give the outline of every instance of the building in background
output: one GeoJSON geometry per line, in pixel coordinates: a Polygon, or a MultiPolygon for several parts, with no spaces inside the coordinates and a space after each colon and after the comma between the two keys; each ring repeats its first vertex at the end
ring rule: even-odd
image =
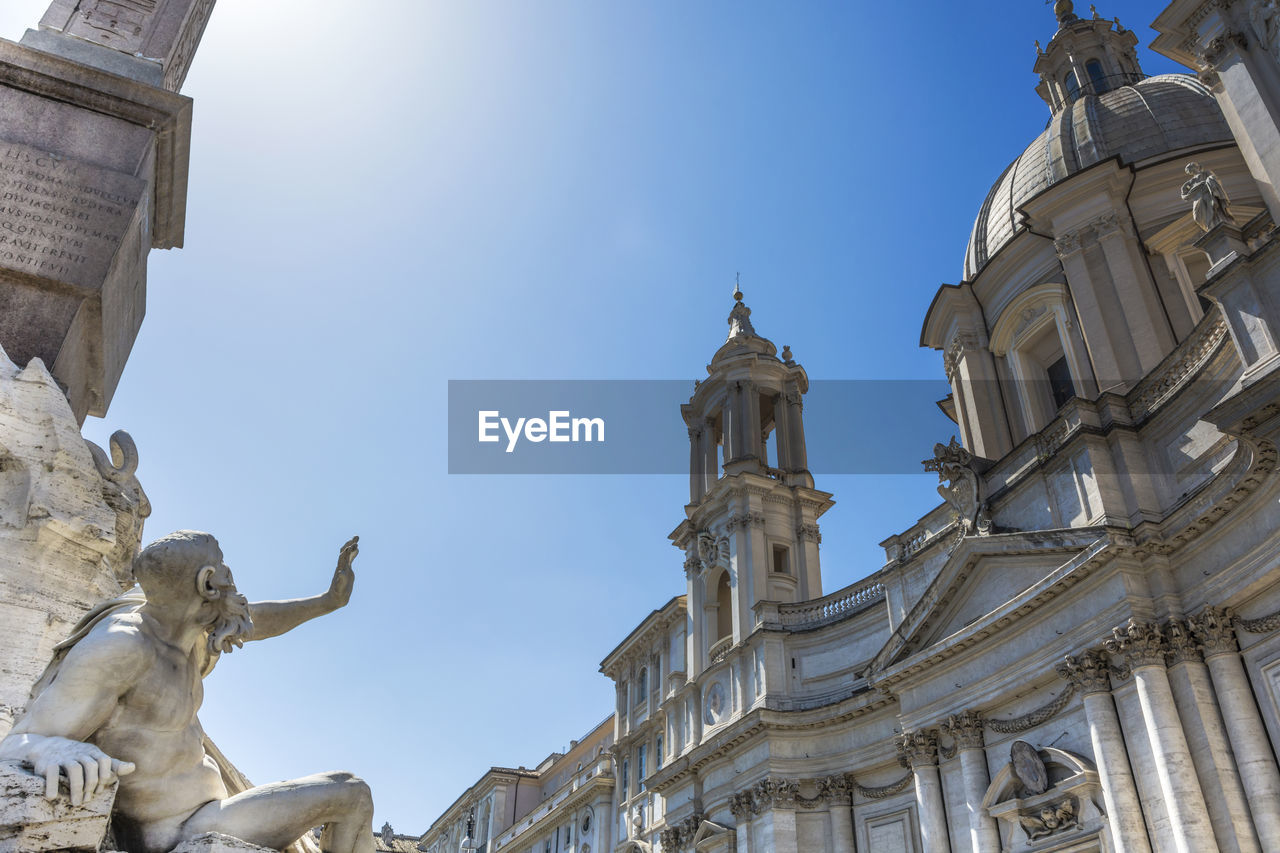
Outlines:
{"type": "MultiPolygon", "coordinates": [[[[484,850],[547,853],[551,850],[675,851],[876,851],[1280,851],[1280,482],[1275,471],[1280,430],[1280,194],[1280,12],[1272,2],[1176,1],[1158,18],[1155,48],[1198,73],[1145,77],[1131,30],[1058,0],[1057,29],[1033,65],[1049,124],[1005,170],[980,206],[959,284],[941,286],[924,320],[920,343],[941,351],[952,392],[941,405],[956,422],[960,440],[938,444],[925,467],[938,473],[943,504],[884,542],[887,564],[871,578],[824,595],[821,578],[819,518],[833,502],[809,473],[802,420],[805,370],[756,331],[740,293],[729,316],[730,333],[683,412],[691,440],[690,501],[670,538],[684,553],[685,588],[642,622],[601,664],[618,689],[612,743],[597,780],[612,773],[608,831],[593,839],[552,832],[573,822],[583,800],[543,787],[528,820],[489,835],[484,850]]],[[[458,849],[447,830],[494,789],[486,776],[423,836],[423,850],[458,849]]]]}

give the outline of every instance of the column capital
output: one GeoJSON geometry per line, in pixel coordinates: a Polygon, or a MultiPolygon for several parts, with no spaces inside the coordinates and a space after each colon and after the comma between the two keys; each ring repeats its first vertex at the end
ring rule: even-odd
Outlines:
{"type": "Polygon", "coordinates": [[[1131,669],[1149,666],[1165,666],[1166,642],[1160,626],[1154,622],[1141,622],[1132,617],[1125,626],[1113,628],[1112,638],[1105,640],[1103,645],[1110,654],[1123,656],[1131,669]]]}
{"type": "Polygon", "coordinates": [[[1196,638],[1203,649],[1205,657],[1238,652],[1238,644],[1234,629],[1235,615],[1231,609],[1208,606],[1197,615],[1189,620],[1192,629],[1196,638]]]}
{"type": "Polygon", "coordinates": [[[819,798],[827,803],[845,805],[851,803],[854,785],[848,775],[842,773],[829,776],[819,780],[819,798]]]}
{"type": "Polygon", "coordinates": [[[960,750],[971,749],[984,749],[984,722],[978,711],[967,710],[957,714],[950,715],[942,725],[943,729],[955,740],[956,748],[960,750]]]}
{"type": "Polygon", "coordinates": [[[1058,675],[1067,680],[1085,695],[1093,693],[1106,693],[1110,691],[1110,664],[1103,653],[1090,650],[1077,657],[1067,656],[1057,667],[1058,675]]]}
{"type": "Polygon", "coordinates": [[[1166,631],[1168,646],[1168,657],[1170,665],[1185,662],[1203,662],[1203,656],[1189,620],[1174,619],[1167,626],[1166,631]]]}
{"type": "Polygon", "coordinates": [[[905,761],[905,766],[914,769],[929,766],[937,766],[938,760],[937,730],[932,729],[927,730],[905,731],[898,737],[898,745],[901,759],[905,761]]]}
{"type": "Polygon", "coordinates": [[[753,813],[753,793],[749,790],[731,794],[729,801],[730,812],[737,821],[742,822],[750,819],[753,813]]]}
{"type": "Polygon", "coordinates": [[[1064,259],[1081,251],[1082,247],[1081,232],[1075,231],[1058,236],[1054,240],[1054,247],[1060,259],[1064,259]]]}
{"type": "Polygon", "coordinates": [[[753,810],[757,815],[771,809],[783,809],[794,810],[796,806],[796,799],[799,793],[799,784],[797,780],[778,778],[765,778],[750,790],[753,796],[753,810]]]}

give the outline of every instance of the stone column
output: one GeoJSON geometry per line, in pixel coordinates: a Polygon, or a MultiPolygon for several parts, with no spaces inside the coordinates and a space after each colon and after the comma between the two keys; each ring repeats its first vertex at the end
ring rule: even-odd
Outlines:
{"type": "Polygon", "coordinates": [[[727,388],[726,402],[722,411],[724,458],[726,464],[742,454],[742,415],[740,382],[728,382],[727,388]]]}
{"type": "Polygon", "coordinates": [[[983,721],[976,712],[966,711],[945,720],[944,727],[955,741],[960,760],[968,817],[970,845],[973,853],[997,853],[1001,850],[998,828],[994,819],[987,813],[982,804],[990,784],[990,778],[984,747],[983,721]]]}
{"type": "Polygon", "coordinates": [[[846,774],[837,774],[821,780],[821,795],[828,804],[831,822],[832,840],[832,853],[855,853],[854,831],[852,817],[852,783],[846,774]]]}
{"type": "Polygon", "coordinates": [[[951,853],[941,781],[938,769],[937,734],[935,730],[903,732],[900,737],[899,745],[913,773],[919,812],[921,837],[923,848],[930,853],[951,853]]]}
{"type": "Polygon", "coordinates": [[[1161,790],[1170,821],[1170,827],[1177,853],[1201,853],[1218,849],[1213,833],[1206,805],[1175,703],[1165,667],[1165,640],[1160,627],[1154,623],[1142,623],[1132,618],[1126,626],[1114,629],[1113,638],[1104,643],[1110,653],[1123,655],[1132,671],[1161,790]]]}
{"type": "Polygon", "coordinates": [[[744,381],[742,391],[745,396],[743,410],[745,414],[743,426],[744,434],[744,453],[759,460],[763,457],[762,446],[763,441],[759,402],[759,386],[753,381],[744,381]]]}
{"type": "Polygon", "coordinates": [[[705,472],[703,468],[705,457],[702,445],[705,427],[701,425],[689,425],[688,432],[690,447],[690,461],[689,465],[690,477],[690,503],[698,503],[705,493],[706,485],[705,472]]]}
{"type": "Polygon", "coordinates": [[[1188,622],[1173,618],[1166,628],[1169,651],[1169,680],[1184,723],[1184,727],[1216,836],[1222,849],[1244,853],[1260,853],[1260,847],[1251,822],[1249,809],[1203,657],[1188,622]]]}
{"type": "Polygon", "coordinates": [[[1264,850],[1280,850],[1280,773],[1240,656],[1233,627],[1234,615],[1230,611],[1209,607],[1190,620],[1197,639],[1201,643],[1247,800],[1264,850]]]}
{"type": "Polygon", "coordinates": [[[775,435],[778,458],[774,465],[781,470],[788,471],[793,468],[791,446],[790,426],[788,421],[786,397],[784,393],[779,393],[772,398],[775,435]]]}
{"type": "Polygon", "coordinates": [[[802,397],[797,384],[793,381],[788,383],[788,387],[785,395],[789,416],[789,434],[791,447],[790,460],[794,470],[799,471],[807,471],[807,450],[804,433],[802,411],[803,406],[802,397]]]}
{"type": "Polygon", "coordinates": [[[1152,853],[1123,736],[1115,706],[1110,693],[1109,668],[1106,658],[1097,652],[1086,652],[1078,658],[1068,656],[1058,667],[1059,675],[1070,681],[1083,697],[1083,704],[1092,742],[1095,763],[1098,767],[1113,845],[1116,853],[1152,853]]]}

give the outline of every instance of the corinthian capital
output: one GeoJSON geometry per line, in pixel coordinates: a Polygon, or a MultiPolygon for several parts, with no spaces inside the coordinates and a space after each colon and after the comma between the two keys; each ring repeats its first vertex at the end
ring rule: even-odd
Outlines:
{"type": "Polygon", "coordinates": [[[1103,655],[1094,651],[1087,651],[1078,657],[1066,656],[1057,668],[1058,674],[1073,684],[1083,694],[1110,692],[1109,664],[1103,655]]]}
{"type": "Polygon", "coordinates": [[[1166,634],[1168,643],[1170,664],[1185,662],[1203,662],[1203,657],[1189,620],[1172,619],[1166,629],[1166,634]]]}
{"type": "Polygon", "coordinates": [[[840,773],[825,778],[819,781],[819,796],[823,801],[833,804],[849,804],[851,800],[854,784],[847,774],[840,773]]]}
{"type": "Polygon", "coordinates": [[[1127,625],[1113,629],[1113,638],[1104,641],[1104,646],[1110,654],[1123,656],[1131,669],[1154,665],[1165,666],[1166,641],[1159,625],[1153,622],[1141,622],[1132,617],[1127,625]]]}
{"type": "Polygon", "coordinates": [[[1077,232],[1073,232],[1055,238],[1054,243],[1055,249],[1060,258],[1064,258],[1081,250],[1081,235],[1077,232]]]}
{"type": "Polygon", "coordinates": [[[905,731],[899,736],[898,743],[899,748],[909,767],[913,768],[937,765],[938,759],[937,730],[929,730],[905,731]]]}
{"type": "Polygon", "coordinates": [[[965,711],[961,713],[949,716],[943,724],[943,727],[955,741],[957,749],[980,749],[984,747],[983,721],[980,715],[974,711],[965,711]]]}
{"type": "Polygon", "coordinates": [[[1189,620],[1196,638],[1202,646],[1205,657],[1211,657],[1223,654],[1234,653],[1239,649],[1234,629],[1235,614],[1229,609],[1220,608],[1209,606],[1189,620]]]}

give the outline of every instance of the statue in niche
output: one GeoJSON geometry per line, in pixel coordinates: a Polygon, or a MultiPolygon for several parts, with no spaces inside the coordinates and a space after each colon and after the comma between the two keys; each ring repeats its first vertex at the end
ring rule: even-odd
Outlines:
{"type": "Polygon", "coordinates": [[[320,846],[325,853],[372,853],[372,800],[367,784],[348,773],[330,772],[259,786],[229,797],[217,760],[208,753],[197,713],[203,698],[202,682],[221,656],[246,642],[278,636],[309,620],[346,606],[351,596],[358,536],[342,546],[328,591],[310,598],[251,603],[239,593],[215,538],[206,532],[178,531],[149,544],[132,562],[140,588],[95,607],[55,649],[55,656],[33,689],[27,711],[0,745],[0,758],[22,760],[45,779],[46,798],[57,799],[62,783],[75,806],[118,779],[113,828],[116,842],[132,853],[162,853],[202,833],[217,832],[277,850],[294,843],[318,823],[324,825],[320,846]]]}
{"type": "Polygon", "coordinates": [[[1263,48],[1279,61],[1280,59],[1280,11],[1277,7],[1276,0],[1259,0],[1251,5],[1250,14],[1250,23],[1256,37],[1263,48]]]}
{"type": "Polygon", "coordinates": [[[1225,190],[1213,172],[1201,168],[1198,163],[1192,162],[1187,164],[1185,171],[1190,176],[1181,187],[1181,199],[1192,201],[1192,218],[1202,231],[1207,232],[1221,223],[1234,221],[1226,209],[1226,205],[1229,201],[1225,190]]]}

